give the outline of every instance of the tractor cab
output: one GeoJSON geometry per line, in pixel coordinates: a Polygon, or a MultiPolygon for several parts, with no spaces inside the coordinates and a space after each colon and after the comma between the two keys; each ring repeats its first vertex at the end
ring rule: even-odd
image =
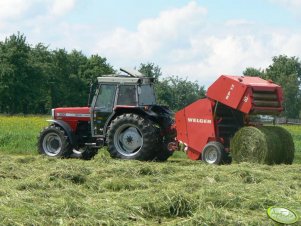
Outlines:
{"type": "Polygon", "coordinates": [[[106,124],[108,119],[112,116],[114,111],[123,109],[123,111],[131,111],[131,109],[136,109],[143,108],[149,106],[156,105],[156,99],[153,85],[154,79],[152,78],[144,77],[138,72],[134,73],[124,69],[120,69],[129,75],[110,75],[97,78],[98,84],[94,97],[91,104],[91,120],[92,136],[104,136],[106,124]]]}

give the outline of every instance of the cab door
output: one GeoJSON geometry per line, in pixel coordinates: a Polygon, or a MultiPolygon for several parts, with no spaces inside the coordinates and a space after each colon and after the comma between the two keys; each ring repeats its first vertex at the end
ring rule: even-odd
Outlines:
{"type": "Polygon", "coordinates": [[[91,122],[92,136],[99,136],[104,135],[103,133],[103,129],[106,122],[109,116],[112,114],[115,103],[116,89],[116,85],[112,84],[100,84],[100,85],[95,95],[92,103],[91,114],[91,122]]]}

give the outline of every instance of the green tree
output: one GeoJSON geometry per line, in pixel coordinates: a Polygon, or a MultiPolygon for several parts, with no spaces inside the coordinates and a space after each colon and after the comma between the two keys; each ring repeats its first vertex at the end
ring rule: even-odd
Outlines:
{"type": "Polygon", "coordinates": [[[243,72],[243,75],[248,76],[254,76],[263,77],[264,75],[264,70],[260,69],[258,69],[251,67],[246,68],[243,72]]]}
{"type": "Polygon", "coordinates": [[[102,57],[98,55],[92,55],[88,60],[85,65],[84,64],[83,70],[81,73],[81,78],[87,82],[87,84],[91,82],[92,80],[95,81],[97,77],[104,75],[112,74],[115,72],[113,68],[107,61],[107,59],[102,57]]]}
{"type": "Polygon", "coordinates": [[[19,33],[17,35],[13,35],[5,39],[5,41],[0,43],[0,87],[1,109],[2,112],[10,113],[12,114],[20,112],[29,113],[30,111],[30,101],[34,93],[35,88],[33,85],[35,82],[36,74],[33,67],[29,62],[30,54],[30,48],[29,44],[27,44],[25,36],[19,33]]]}
{"type": "Polygon", "coordinates": [[[205,96],[205,91],[204,87],[195,82],[188,81],[188,78],[184,79],[177,76],[171,76],[161,79],[162,75],[161,68],[153,63],[141,63],[138,68],[139,72],[140,72],[148,77],[156,78],[155,89],[158,103],[164,105],[169,106],[173,110],[178,110],[205,96]]]}
{"type": "Polygon", "coordinates": [[[31,113],[36,113],[43,114],[48,113],[52,107],[52,99],[50,87],[54,84],[50,84],[50,80],[54,75],[54,69],[52,53],[48,49],[48,47],[40,43],[33,48],[31,48],[30,55],[30,59],[29,63],[35,68],[36,77],[35,86],[34,91],[35,89],[34,95],[31,100],[32,105],[31,109],[31,113]]]}
{"type": "Polygon", "coordinates": [[[284,93],[284,104],[285,110],[284,112],[285,116],[295,118],[299,117],[300,105],[300,91],[299,86],[300,88],[301,74],[301,65],[299,59],[296,57],[289,57],[285,55],[281,55],[273,57],[273,62],[266,70],[266,77],[281,85],[283,89],[284,93]]]}
{"type": "Polygon", "coordinates": [[[141,63],[139,67],[138,71],[145,75],[145,76],[155,78],[157,81],[162,75],[161,68],[157,65],[156,65],[153,63],[145,63],[147,64],[141,63]]]}
{"type": "Polygon", "coordinates": [[[62,106],[83,106],[87,104],[87,100],[89,91],[89,85],[91,81],[95,81],[97,77],[107,74],[112,74],[114,71],[112,67],[107,63],[106,58],[103,58],[97,55],[93,55],[89,58],[85,57],[81,52],[74,50],[69,54],[63,49],[53,51],[55,73],[52,79],[52,84],[54,84],[51,90],[52,95],[53,107],[62,106]]]}
{"type": "Polygon", "coordinates": [[[41,114],[48,113],[51,108],[62,106],[82,106],[87,104],[87,100],[89,89],[88,84],[97,77],[106,74],[110,74],[114,71],[111,65],[107,63],[106,59],[96,55],[89,57],[85,56],[82,52],[74,50],[69,53],[64,49],[49,50],[48,47],[40,43],[32,48],[26,41],[26,37],[19,33],[6,38],[4,42],[0,42],[0,112],[13,114],[18,113],[39,113],[41,114]]]}
{"type": "Polygon", "coordinates": [[[165,78],[156,85],[156,92],[159,104],[160,103],[168,106],[175,111],[183,108],[197,100],[205,97],[205,90],[203,86],[201,86],[196,82],[192,82],[186,79],[181,78],[177,76],[171,76],[166,78],[165,78]]]}

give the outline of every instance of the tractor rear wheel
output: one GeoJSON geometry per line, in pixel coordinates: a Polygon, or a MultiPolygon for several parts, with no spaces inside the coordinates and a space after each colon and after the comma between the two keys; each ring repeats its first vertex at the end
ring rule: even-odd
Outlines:
{"type": "Polygon", "coordinates": [[[49,127],[44,128],[44,130],[42,130],[38,139],[38,150],[40,154],[46,155],[52,157],[68,157],[71,155],[72,151],[72,146],[69,141],[68,137],[66,135],[64,130],[54,125],[50,125],[49,127]]]}
{"type": "Polygon", "coordinates": [[[218,165],[222,163],[223,162],[224,148],[222,144],[218,142],[212,141],[213,142],[209,142],[204,148],[202,152],[202,160],[207,163],[210,164],[216,164],[218,165]]]}
{"type": "Polygon", "coordinates": [[[108,150],[112,158],[128,159],[143,160],[149,161],[154,159],[156,153],[156,149],[159,148],[159,134],[157,134],[157,130],[154,123],[150,120],[139,115],[135,114],[124,114],[115,118],[111,123],[108,132],[108,150]]]}

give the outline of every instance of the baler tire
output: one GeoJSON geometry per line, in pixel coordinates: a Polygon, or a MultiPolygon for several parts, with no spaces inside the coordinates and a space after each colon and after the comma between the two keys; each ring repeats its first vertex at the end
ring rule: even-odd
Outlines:
{"type": "Polygon", "coordinates": [[[72,153],[72,146],[70,142],[69,141],[68,137],[63,129],[59,127],[54,125],[50,125],[50,126],[43,129],[39,134],[37,147],[38,145],[38,152],[43,155],[45,155],[50,157],[54,157],[69,158],[72,153]]]}
{"type": "Polygon", "coordinates": [[[140,160],[145,161],[149,161],[154,159],[157,149],[159,145],[159,135],[156,128],[155,123],[148,119],[136,114],[130,113],[132,114],[124,114],[116,117],[111,123],[107,132],[108,136],[107,135],[108,150],[112,158],[127,159],[140,160]]]}
{"type": "Polygon", "coordinates": [[[210,164],[214,164],[219,165],[223,163],[224,149],[223,145],[219,142],[214,141],[207,143],[202,152],[202,159],[205,163],[210,164]]]}

